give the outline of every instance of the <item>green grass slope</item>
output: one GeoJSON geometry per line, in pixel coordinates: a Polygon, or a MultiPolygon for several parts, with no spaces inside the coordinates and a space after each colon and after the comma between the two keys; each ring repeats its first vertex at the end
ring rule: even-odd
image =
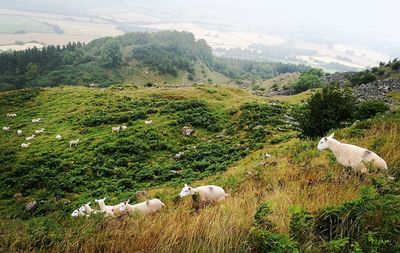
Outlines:
{"type": "MultiPolygon", "coordinates": [[[[94,89],[70,87],[31,89],[0,93],[0,126],[10,126],[11,131],[2,131],[0,137],[0,251],[83,252],[249,252],[259,250],[285,252],[326,252],[340,249],[344,252],[353,252],[356,246],[367,251],[376,248],[380,252],[396,252],[398,242],[398,185],[392,188],[378,178],[378,183],[347,174],[330,153],[316,150],[316,140],[300,140],[294,127],[286,121],[294,105],[283,101],[269,100],[230,86],[197,86],[182,88],[154,88],[94,89]],[[144,201],[133,194],[138,190],[148,190],[149,197],[158,197],[168,205],[161,213],[147,217],[104,218],[100,216],[74,219],[70,217],[71,211],[94,198],[107,197],[107,203],[113,204],[129,198],[134,202],[144,201]],[[207,207],[195,213],[190,198],[180,201],[174,200],[185,182],[195,185],[214,184],[224,187],[230,195],[225,203],[207,207]],[[27,150],[20,147],[25,138],[42,127],[46,133],[38,135],[27,150]],[[182,136],[181,127],[189,125],[195,130],[191,136],[182,136]],[[24,209],[26,202],[37,200],[38,206],[30,212],[24,209]],[[111,127],[126,124],[129,129],[111,134],[111,127]],[[81,142],[77,147],[69,148],[67,141],[80,138],[81,142]],[[16,112],[18,116],[12,119],[6,117],[7,112],[16,112]],[[32,124],[31,118],[43,118],[42,123],[32,124]],[[64,140],[56,141],[55,134],[61,134],[64,140]],[[144,120],[153,119],[153,124],[145,125],[144,120]],[[16,129],[24,130],[21,136],[16,135],[16,129]],[[180,158],[173,158],[179,152],[184,152],[180,158]],[[21,193],[23,197],[14,197],[14,193],[21,193]],[[273,155],[269,158],[265,157],[266,152],[273,155]]],[[[399,111],[366,120],[335,132],[338,139],[371,149],[386,160],[391,173],[400,175],[400,155],[398,151],[400,119],[399,111]]],[[[296,95],[299,102],[311,93],[296,95]]]]}

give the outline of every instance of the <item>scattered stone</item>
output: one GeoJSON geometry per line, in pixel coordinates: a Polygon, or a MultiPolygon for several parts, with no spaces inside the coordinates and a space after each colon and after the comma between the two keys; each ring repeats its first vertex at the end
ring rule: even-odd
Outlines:
{"type": "Polygon", "coordinates": [[[176,174],[181,174],[182,172],[182,170],[170,170],[171,173],[176,174]]]}
{"type": "Polygon", "coordinates": [[[268,153],[265,153],[265,157],[268,158],[272,157],[272,155],[268,153]]]}
{"type": "Polygon", "coordinates": [[[190,136],[194,130],[190,127],[186,126],[184,126],[181,130],[182,134],[186,136],[190,136]]]}
{"type": "Polygon", "coordinates": [[[359,85],[353,88],[354,95],[360,100],[383,100],[388,103],[392,102],[391,101],[391,100],[386,98],[386,94],[393,91],[400,91],[400,81],[396,80],[378,80],[373,82],[359,85]]]}
{"type": "Polygon", "coordinates": [[[30,211],[34,209],[35,207],[36,209],[37,203],[36,201],[32,201],[30,202],[25,205],[25,209],[26,211],[30,211]]]}
{"type": "Polygon", "coordinates": [[[224,138],[225,136],[226,129],[223,130],[215,137],[220,138],[224,138]]]}
{"type": "Polygon", "coordinates": [[[180,152],[176,154],[175,154],[173,158],[176,159],[177,159],[181,158],[184,154],[184,152],[180,151],[182,152],[180,152]]]}
{"type": "Polygon", "coordinates": [[[22,194],[20,193],[15,193],[13,196],[14,199],[18,199],[22,198],[22,194]]]}
{"type": "Polygon", "coordinates": [[[264,127],[262,125],[258,125],[254,127],[251,129],[254,130],[262,129],[264,127]]]}

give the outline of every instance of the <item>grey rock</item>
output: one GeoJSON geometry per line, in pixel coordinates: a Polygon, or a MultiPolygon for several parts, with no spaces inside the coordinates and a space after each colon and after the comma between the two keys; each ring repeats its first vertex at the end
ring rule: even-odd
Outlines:
{"type": "Polygon", "coordinates": [[[26,211],[30,211],[34,209],[34,207],[35,209],[37,205],[37,201],[32,201],[30,202],[25,205],[25,209],[26,211]]]}

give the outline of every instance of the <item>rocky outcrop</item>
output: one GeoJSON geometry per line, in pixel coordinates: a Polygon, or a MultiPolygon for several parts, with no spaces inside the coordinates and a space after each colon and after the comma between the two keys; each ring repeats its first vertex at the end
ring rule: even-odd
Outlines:
{"type": "Polygon", "coordinates": [[[387,102],[391,102],[385,95],[390,92],[395,91],[400,91],[400,80],[379,80],[370,83],[364,84],[362,84],[353,88],[354,95],[359,99],[362,100],[383,100],[387,102]]]}
{"type": "Polygon", "coordinates": [[[347,84],[348,82],[347,78],[356,72],[335,72],[337,73],[329,74],[325,75],[324,78],[323,83],[327,84],[334,83],[338,83],[340,87],[341,87],[345,86],[346,82],[347,84]]]}

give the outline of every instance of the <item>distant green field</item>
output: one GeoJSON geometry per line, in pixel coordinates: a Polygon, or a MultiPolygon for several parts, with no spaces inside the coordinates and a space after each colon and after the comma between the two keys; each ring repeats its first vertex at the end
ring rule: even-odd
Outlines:
{"type": "Polygon", "coordinates": [[[30,18],[22,17],[7,15],[0,15],[0,33],[10,34],[25,31],[33,32],[46,33],[53,33],[53,29],[49,26],[41,23],[30,18]]]}

